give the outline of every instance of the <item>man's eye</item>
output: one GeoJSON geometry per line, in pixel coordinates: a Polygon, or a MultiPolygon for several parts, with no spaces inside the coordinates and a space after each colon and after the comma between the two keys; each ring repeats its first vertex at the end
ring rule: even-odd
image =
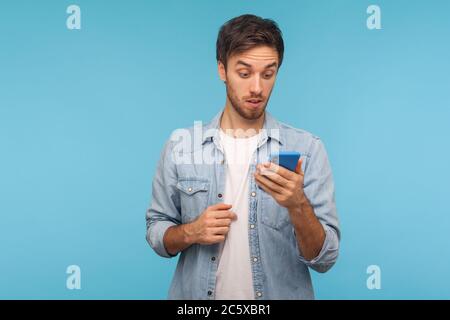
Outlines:
{"type": "Polygon", "coordinates": [[[269,79],[271,78],[273,74],[271,72],[270,74],[266,74],[265,73],[264,78],[269,79]]]}
{"type": "Polygon", "coordinates": [[[240,73],[240,76],[243,78],[247,78],[248,77],[248,73],[240,73]]]}

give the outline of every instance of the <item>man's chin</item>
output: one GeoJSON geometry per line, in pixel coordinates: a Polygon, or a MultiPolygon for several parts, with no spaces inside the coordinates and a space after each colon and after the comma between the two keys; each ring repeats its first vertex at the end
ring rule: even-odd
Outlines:
{"type": "Polygon", "coordinates": [[[250,109],[245,107],[243,108],[239,108],[237,111],[241,117],[242,117],[247,120],[257,120],[261,118],[264,114],[265,108],[265,106],[260,107],[262,108],[254,109],[255,108],[250,109]]]}

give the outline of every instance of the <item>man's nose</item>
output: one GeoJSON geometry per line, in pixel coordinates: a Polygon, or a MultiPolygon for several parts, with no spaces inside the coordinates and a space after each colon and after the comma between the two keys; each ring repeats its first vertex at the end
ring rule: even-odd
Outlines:
{"type": "Polygon", "coordinates": [[[259,76],[257,76],[252,79],[250,90],[253,96],[254,95],[260,95],[262,92],[262,82],[259,76]]]}

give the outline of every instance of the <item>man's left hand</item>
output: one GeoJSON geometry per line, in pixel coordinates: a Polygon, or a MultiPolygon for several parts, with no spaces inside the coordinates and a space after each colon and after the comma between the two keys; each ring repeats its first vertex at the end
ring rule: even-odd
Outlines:
{"type": "Polygon", "coordinates": [[[254,174],[256,182],[261,188],[275,199],[278,204],[288,209],[288,210],[298,208],[306,199],[303,189],[304,177],[304,173],[301,168],[302,163],[302,159],[299,159],[296,167],[295,172],[289,170],[276,164],[270,162],[261,164],[258,165],[255,174],[254,174]]]}

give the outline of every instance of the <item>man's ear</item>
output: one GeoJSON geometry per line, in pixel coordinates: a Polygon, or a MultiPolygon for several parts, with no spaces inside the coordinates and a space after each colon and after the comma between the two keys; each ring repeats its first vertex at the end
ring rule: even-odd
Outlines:
{"type": "Polygon", "coordinates": [[[218,63],[218,70],[219,76],[222,82],[226,83],[226,70],[224,65],[220,60],[218,63]]]}

